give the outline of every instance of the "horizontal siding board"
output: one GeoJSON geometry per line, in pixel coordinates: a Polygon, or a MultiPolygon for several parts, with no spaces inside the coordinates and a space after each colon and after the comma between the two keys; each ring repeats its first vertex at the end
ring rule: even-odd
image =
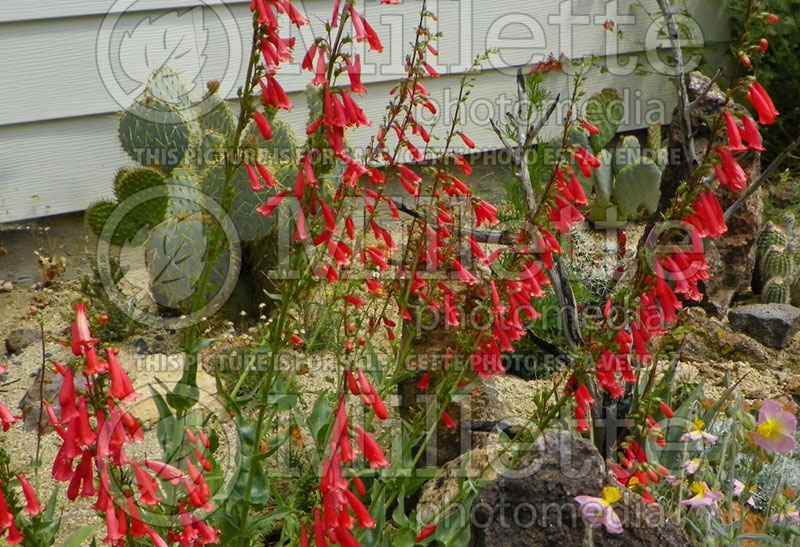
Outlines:
{"type": "MultiPolygon", "coordinates": [[[[92,201],[110,195],[112,175],[118,168],[132,163],[120,148],[116,136],[116,116],[100,115],[89,117],[0,128],[0,154],[5,159],[0,165],[0,223],[82,210],[92,201]]],[[[675,104],[675,93],[669,80],[662,76],[635,76],[619,77],[598,73],[588,80],[586,89],[589,94],[605,87],[614,87],[620,90],[629,105],[627,109],[629,117],[621,129],[637,129],[653,123],[665,122],[675,104]]],[[[508,95],[514,88],[512,76],[496,71],[481,74],[471,95],[471,104],[462,115],[466,131],[480,149],[496,149],[500,144],[489,126],[488,117],[501,117],[512,98],[508,95]]],[[[426,83],[441,113],[452,110],[458,90],[458,76],[448,76],[426,83]]],[[[359,100],[375,125],[381,120],[392,83],[384,82],[373,86],[368,94],[359,100]]],[[[307,112],[301,94],[293,94],[292,100],[297,107],[283,117],[301,133],[307,122],[307,112]]],[[[546,82],[548,89],[565,97],[569,95],[571,78],[561,72],[548,75],[546,82]]],[[[364,148],[375,127],[360,129],[349,134],[349,140],[355,148],[364,148]]],[[[553,119],[542,134],[555,135],[558,119],[553,119]]],[[[449,125],[449,119],[442,119],[439,128],[449,125]]]]}
{"type": "MultiPolygon", "coordinates": [[[[202,3],[185,0],[176,3],[152,0],[137,2],[133,6],[156,9],[120,15],[112,32],[102,16],[92,15],[100,2],[38,2],[6,0],[0,3],[0,20],[23,12],[51,18],[63,12],[77,15],[71,18],[52,18],[0,25],[0,67],[0,74],[14,74],[13,78],[0,79],[0,126],[111,113],[130,103],[137,86],[157,63],[162,30],[168,25],[172,43],[184,37],[209,36],[202,55],[193,50],[172,63],[188,74],[200,74],[196,80],[199,95],[204,81],[220,78],[232,97],[243,76],[242,57],[250,36],[248,3],[235,2],[223,7],[232,15],[219,17],[209,8],[179,16],[173,11],[163,11],[170,7],[189,7],[202,3]],[[116,59],[115,51],[122,51],[122,66],[106,59],[116,59]],[[116,89],[116,80],[122,81],[122,92],[116,89]],[[228,45],[226,34],[232,36],[233,48],[228,45]],[[98,47],[97,43],[110,43],[110,47],[98,47]],[[129,36],[123,46],[125,31],[129,36]]],[[[431,62],[443,74],[459,74],[487,47],[504,46],[490,64],[495,70],[530,63],[533,56],[564,51],[560,21],[550,18],[559,12],[560,1],[495,0],[491,5],[475,0],[440,0],[431,4],[438,10],[444,36],[439,45],[440,59],[431,62]]],[[[402,73],[403,53],[412,39],[420,1],[408,1],[396,6],[368,5],[368,14],[387,46],[383,55],[368,53],[365,57],[365,84],[397,80],[402,73]]],[[[571,29],[572,47],[567,50],[573,58],[610,52],[604,45],[610,34],[601,27],[602,18],[571,29]]],[[[721,1],[693,0],[690,4],[707,41],[728,40],[728,33],[721,1]]],[[[619,45],[619,54],[641,51],[650,19],[632,0],[623,0],[619,11],[636,15],[636,24],[624,27],[625,38],[619,45]]],[[[313,26],[298,36],[305,42],[323,33],[323,22],[330,17],[330,1],[313,0],[303,3],[313,26]]],[[[294,65],[284,67],[280,80],[289,92],[302,90],[310,79],[309,73],[299,73],[299,57],[294,65]]],[[[574,4],[575,14],[604,14],[606,0],[583,0],[574,4]]],[[[653,12],[655,1],[647,0],[644,5],[653,12]]]]}

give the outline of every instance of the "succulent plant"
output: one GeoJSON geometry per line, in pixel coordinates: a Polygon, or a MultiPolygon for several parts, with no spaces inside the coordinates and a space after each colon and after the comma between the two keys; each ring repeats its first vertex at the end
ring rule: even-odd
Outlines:
{"type": "Polygon", "coordinates": [[[647,150],[643,150],[638,138],[630,135],[622,137],[614,148],[607,148],[614,138],[624,116],[623,101],[614,89],[606,89],[588,98],[585,114],[585,119],[598,128],[599,133],[588,138],[582,134],[571,138],[572,143],[583,147],[595,154],[601,165],[589,178],[577,175],[590,202],[590,219],[595,221],[635,219],[642,209],[651,214],[655,213],[660,197],[661,176],[668,157],[667,150],[662,147],[660,126],[655,126],[648,131],[647,150]]]}
{"type": "Polygon", "coordinates": [[[790,304],[790,294],[791,290],[786,278],[782,277],[774,277],[766,283],[762,292],[761,299],[762,303],[767,304],[771,304],[775,303],[780,304],[790,304]]]}
{"type": "Polygon", "coordinates": [[[793,266],[793,258],[785,245],[781,246],[773,245],[764,256],[761,266],[760,275],[761,279],[766,283],[771,279],[777,277],[787,277],[792,274],[793,266]]]}
{"type": "MultiPolygon", "coordinates": [[[[217,255],[208,280],[212,292],[224,281],[229,257],[228,249],[209,253],[210,231],[219,224],[188,190],[201,192],[223,206],[232,220],[241,241],[254,246],[246,255],[264,257],[275,244],[265,241],[273,225],[272,220],[254,212],[269,197],[266,191],[253,191],[244,164],[238,167],[226,186],[226,166],[222,162],[224,146],[232,137],[237,125],[237,120],[228,104],[217,94],[218,86],[212,83],[201,101],[193,103],[188,87],[174,70],[162,67],[151,76],[143,93],[120,118],[118,134],[121,146],[140,166],[120,169],[114,179],[114,201],[104,200],[92,204],[85,213],[85,223],[99,237],[110,216],[118,206],[146,189],[164,186],[163,197],[148,195],[144,204],[125,203],[126,211],[109,238],[112,245],[122,246],[138,237],[146,228],[145,262],[150,278],[151,292],[159,304],[184,310],[210,256],[217,255]]],[[[258,161],[267,167],[277,180],[290,185],[296,172],[291,169],[299,153],[290,125],[273,117],[270,121],[274,138],[265,142],[252,122],[243,130],[241,150],[247,161],[258,161]]]]}

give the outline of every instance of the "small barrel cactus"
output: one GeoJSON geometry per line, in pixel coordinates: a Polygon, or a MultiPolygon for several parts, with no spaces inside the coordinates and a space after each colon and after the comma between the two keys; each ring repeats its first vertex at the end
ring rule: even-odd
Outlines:
{"type": "Polygon", "coordinates": [[[760,277],[764,283],[768,282],[770,279],[778,277],[787,277],[791,276],[793,268],[793,259],[791,255],[787,250],[787,247],[774,245],[768,250],[763,259],[760,273],[760,277]]]}
{"type": "Polygon", "coordinates": [[[786,278],[782,277],[776,277],[771,279],[766,283],[762,292],[761,299],[762,303],[767,304],[789,304],[791,299],[791,291],[790,286],[787,282],[786,278]]]}

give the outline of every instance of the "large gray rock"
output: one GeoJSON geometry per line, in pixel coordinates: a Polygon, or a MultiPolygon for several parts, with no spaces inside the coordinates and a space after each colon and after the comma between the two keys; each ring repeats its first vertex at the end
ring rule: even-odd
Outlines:
{"type": "MultiPolygon", "coordinates": [[[[518,465],[482,490],[473,504],[472,522],[473,547],[577,546],[583,544],[587,532],[574,498],[578,495],[602,496],[603,486],[620,486],[607,473],[602,459],[592,443],[572,436],[569,432],[548,430],[523,457],[518,465]]],[[[624,527],[624,533],[610,536],[603,528],[594,528],[592,535],[594,546],[689,546],[690,542],[673,517],[654,504],[648,504],[625,488],[619,487],[624,498],[613,506],[624,527]]]]}
{"type": "Polygon", "coordinates": [[[36,341],[40,338],[40,330],[32,327],[21,327],[10,332],[5,341],[5,344],[8,354],[12,354],[22,350],[36,341]]]}
{"type": "Polygon", "coordinates": [[[728,318],[733,329],[745,333],[768,347],[779,349],[788,346],[792,338],[800,328],[800,309],[787,304],[754,304],[733,309],[728,313],[728,318]]]}

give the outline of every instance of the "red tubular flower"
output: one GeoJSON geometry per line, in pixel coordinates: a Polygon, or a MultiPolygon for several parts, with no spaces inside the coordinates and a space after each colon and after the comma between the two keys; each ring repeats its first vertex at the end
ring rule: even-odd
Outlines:
{"type": "Polygon", "coordinates": [[[416,537],[415,541],[419,543],[421,542],[434,533],[436,529],[436,524],[430,524],[421,530],[416,537]]]}
{"type": "Polygon", "coordinates": [[[316,547],[328,547],[328,544],[325,538],[325,534],[323,525],[323,521],[319,509],[315,509],[314,513],[315,517],[314,524],[313,528],[314,532],[315,543],[316,547]]]}
{"type": "Polygon", "coordinates": [[[140,491],[140,497],[139,501],[144,504],[152,506],[157,504],[163,499],[158,494],[159,489],[158,482],[135,462],[131,462],[134,472],[137,485],[140,491]]]}
{"type": "Polygon", "coordinates": [[[9,427],[18,421],[22,419],[22,416],[14,416],[10,410],[0,401],[0,422],[2,422],[2,428],[4,432],[8,431],[9,427]]]}
{"type": "Polygon", "coordinates": [[[470,286],[474,285],[478,282],[477,278],[464,268],[463,264],[457,258],[452,258],[453,264],[456,269],[458,275],[459,281],[465,284],[470,286]]]}
{"type": "Polygon", "coordinates": [[[722,163],[722,170],[724,174],[724,180],[720,178],[720,182],[732,191],[739,191],[744,188],[749,178],[738,163],[728,151],[721,147],[717,147],[717,151],[720,156],[722,163]]]}
{"type": "Polygon", "coordinates": [[[358,521],[359,526],[362,528],[371,528],[375,527],[377,523],[372,519],[368,511],[361,501],[349,490],[345,489],[344,494],[358,521]]]}
{"type": "Polygon", "coordinates": [[[165,463],[159,461],[147,459],[143,462],[145,466],[160,476],[174,485],[176,485],[186,476],[180,469],[165,463]]]}
{"type": "Polygon", "coordinates": [[[26,507],[23,511],[31,515],[37,515],[42,511],[42,507],[40,506],[32,487],[23,474],[18,474],[17,477],[21,485],[26,502],[26,507]]]}
{"type": "Polygon", "coordinates": [[[352,481],[356,489],[357,494],[362,497],[366,494],[366,490],[364,485],[362,481],[358,475],[354,475],[352,478],[352,481]]]}
{"type": "Polygon", "coordinates": [[[591,177],[593,168],[599,168],[600,163],[594,155],[582,148],[578,148],[574,153],[574,157],[583,176],[587,177],[591,177]]]}
{"type": "Polygon", "coordinates": [[[483,200],[479,200],[477,205],[473,205],[473,209],[476,217],[476,223],[478,227],[482,226],[484,223],[490,226],[496,225],[500,222],[496,217],[498,210],[494,206],[483,200]]]}
{"type": "Polygon", "coordinates": [[[748,144],[749,148],[760,151],[764,151],[766,149],[762,146],[762,142],[760,134],[753,120],[750,116],[746,115],[742,117],[743,126],[742,137],[748,144]]]}
{"type": "Polygon", "coordinates": [[[93,456],[90,450],[84,450],[82,457],[70,481],[67,491],[67,497],[70,501],[74,501],[78,496],[85,497],[93,497],[98,491],[94,488],[93,479],[93,469],[92,460],[93,456]]]}
{"type": "Polygon", "coordinates": [[[108,349],[107,354],[109,366],[109,374],[111,386],[109,390],[109,394],[121,401],[132,401],[140,397],[140,394],[136,393],[128,376],[124,370],[119,364],[116,358],[116,351],[112,349],[108,349]]]}
{"type": "Polygon", "coordinates": [[[0,527],[7,528],[13,525],[14,520],[14,516],[10,512],[7,506],[5,498],[1,489],[0,491],[0,527]]]}
{"type": "Polygon", "coordinates": [[[78,416],[78,411],[76,407],[76,397],[74,383],[74,372],[72,368],[62,366],[56,361],[55,366],[57,371],[62,375],[63,379],[61,388],[59,392],[58,399],[60,410],[61,423],[69,423],[73,417],[78,416]]]}
{"type": "Polygon", "coordinates": [[[78,406],[78,413],[75,421],[72,422],[73,426],[77,424],[77,441],[80,446],[87,447],[93,445],[97,437],[92,429],[90,424],[84,396],[80,396],[78,406]]]}
{"type": "Polygon", "coordinates": [[[763,125],[773,125],[775,116],[779,115],[773,104],[770,97],[759,83],[754,81],[747,93],[746,98],[753,106],[757,111],[759,118],[759,122],[763,125]]]}
{"type": "Polygon", "coordinates": [[[346,65],[351,88],[351,92],[357,94],[364,93],[368,90],[363,86],[361,79],[361,59],[359,54],[356,54],[352,63],[349,57],[345,58],[346,65]]]}
{"type": "Polygon", "coordinates": [[[281,192],[270,198],[261,206],[256,209],[256,211],[265,216],[270,216],[274,210],[281,202],[284,199],[288,192],[285,190],[281,192]]]}
{"type": "Polygon", "coordinates": [[[18,545],[23,542],[24,538],[21,532],[15,525],[13,520],[8,528],[8,534],[5,541],[8,545],[18,545]]]}
{"type": "Polygon", "coordinates": [[[85,359],[86,365],[83,372],[88,375],[99,374],[107,371],[108,363],[100,361],[97,355],[97,352],[94,346],[90,346],[85,349],[85,359]]]}
{"type": "Polygon", "coordinates": [[[106,519],[107,535],[102,542],[114,544],[120,540],[124,539],[124,537],[119,530],[119,523],[116,512],[113,507],[106,511],[106,519]]]}
{"type": "Polygon", "coordinates": [[[418,383],[416,388],[422,391],[428,391],[430,388],[430,382],[432,378],[432,372],[426,372],[418,383]]]}
{"type": "Polygon", "coordinates": [[[724,114],[728,138],[730,143],[728,149],[731,152],[741,152],[747,149],[742,142],[739,129],[733,117],[730,112],[726,110],[724,114]]]}
{"type": "Polygon", "coordinates": [[[694,214],[690,215],[682,220],[694,226],[701,237],[717,237],[728,231],[721,208],[717,199],[709,190],[700,194],[694,204],[694,214]]]}
{"type": "Polygon", "coordinates": [[[253,118],[264,140],[270,140],[273,138],[273,134],[272,129],[268,121],[260,111],[257,110],[253,112],[253,118]]]}
{"type": "Polygon", "coordinates": [[[444,424],[447,429],[454,429],[458,426],[457,425],[455,421],[446,411],[443,411],[441,416],[444,424]]]}
{"type": "Polygon", "coordinates": [[[459,133],[459,135],[464,143],[468,148],[473,149],[475,148],[475,145],[473,141],[463,133],[459,133]]]}
{"type": "Polygon", "coordinates": [[[88,318],[85,309],[85,304],[81,302],[76,305],[76,315],[75,320],[72,325],[72,341],[71,348],[73,353],[76,357],[81,356],[83,351],[99,343],[99,340],[92,338],[90,330],[88,318]]]}
{"type": "Polygon", "coordinates": [[[759,42],[759,48],[762,54],[766,53],[767,50],[769,45],[768,40],[764,38],[761,38],[759,42]]]}
{"type": "Polygon", "coordinates": [[[595,126],[587,121],[584,121],[582,124],[583,126],[590,134],[595,135],[599,134],[599,129],[595,126]]]}
{"type": "Polygon", "coordinates": [[[391,464],[385,457],[375,439],[360,426],[356,426],[357,438],[357,443],[361,451],[369,462],[371,468],[387,467],[391,464]]]}

